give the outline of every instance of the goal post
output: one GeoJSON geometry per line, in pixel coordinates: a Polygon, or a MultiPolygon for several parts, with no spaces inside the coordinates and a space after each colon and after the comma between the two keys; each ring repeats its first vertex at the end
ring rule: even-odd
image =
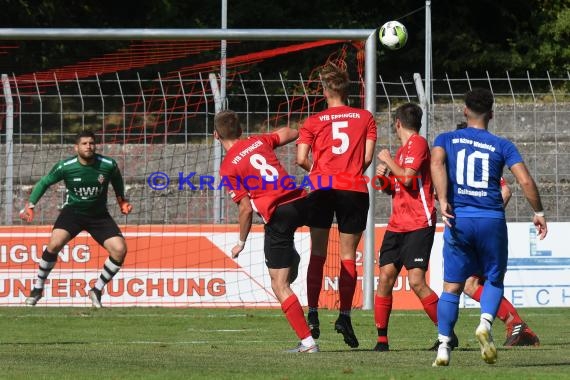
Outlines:
{"type": "MultiPolygon", "coordinates": [[[[279,41],[310,41],[329,40],[352,41],[365,41],[365,65],[364,70],[365,108],[374,114],[376,110],[376,77],[377,41],[375,29],[112,29],[90,28],[0,28],[0,40],[10,40],[14,41],[29,40],[167,40],[225,40],[250,41],[254,40],[279,41]]],[[[373,306],[374,281],[375,233],[374,213],[375,201],[374,192],[369,183],[370,204],[364,240],[363,279],[363,309],[371,310],[373,306]]],[[[369,179],[374,177],[374,160],[365,172],[369,179]]],[[[226,89],[221,88],[223,94],[226,89]]],[[[11,157],[7,157],[8,163],[11,157]]]]}

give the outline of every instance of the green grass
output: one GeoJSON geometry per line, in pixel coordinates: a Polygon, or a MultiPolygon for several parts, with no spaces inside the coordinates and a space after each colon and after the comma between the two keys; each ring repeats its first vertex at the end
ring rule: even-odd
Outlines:
{"type": "MultiPolygon", "coordinates": [[[[431,368],[436,353],[425,350],[434,342],[436,331],[423,312],[392,312],[390,331],[390,352],[372,352],[376,337],[372,311],[353,311],[353,324],[360,343],[359,349],[350,349],[332,329],[337,312],[321,311],[321,352],[317,354],[288,354],[283,351],[296,345],[297,340],[280,310],[227,309],[112,308],[99,310],[79,308],[4,308],[0,309],[0,378],[21,378],[30,379],[63,378],[121,379],[132,378],[181,379],[195,378],[228,379],[459,379],[537,379],[570,378],[570,308],[521,310],[521,314],[540,337],[542,345],[538,348],[525,347],[508,349],[500,348],[497,365],[487,365],[481,360],[474,333],[478,320],[478,309],[461,310],[457,330],[461,346],[452,353],[450,368],[431,368]]],[[[503,343],[503,324],[497,320],[494,331],[498,347],[503,343]]]]}

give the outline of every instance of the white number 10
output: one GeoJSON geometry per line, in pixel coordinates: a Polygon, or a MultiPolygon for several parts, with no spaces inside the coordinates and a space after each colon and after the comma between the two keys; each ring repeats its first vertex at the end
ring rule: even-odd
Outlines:
{"type": "Polygon", "coordinates": [[[465,175],[467,178],[467,185],[476,188],[488,188],[489,174],[489,154],[478,151],[475,151],[467,156],[467,164],[465,169],[465,160],[466,150],[462,149],[457,153],[456,178],[458,185],[465,185],[465,175]],[[475,180],[475,160],[481,160],[481,166],[482,172],[480,181],[475,180]]]}

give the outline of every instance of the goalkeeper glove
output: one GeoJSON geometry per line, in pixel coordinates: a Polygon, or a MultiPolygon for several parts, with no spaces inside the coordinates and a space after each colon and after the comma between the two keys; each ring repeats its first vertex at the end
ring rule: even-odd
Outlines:
{"type": "Polygon", "coordinates": [[[33,210],[35,206],[33,203],[28,202],[25,206],[19,213],[19,217],[23,220],[29,223],[33,221],[34,215],[34,210],[33,210]]]}
{"type": "Polygon", "coordinates": [[[117,196],[117,201],[120,208],[122,214],[127,215],[131,212],[133,207],[132,206],[128,201],[119,196],[117,196]]]}

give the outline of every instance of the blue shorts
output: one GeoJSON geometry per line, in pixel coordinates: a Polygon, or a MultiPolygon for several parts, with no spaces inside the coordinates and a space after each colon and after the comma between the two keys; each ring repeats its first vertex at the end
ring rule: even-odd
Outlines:
{"type": "Polygon", "coordinates": [[[445,282],[461,283],[474,274],[482,274],[488,281],[502,283],[507,269],[508,253],[508,238],[506,220],[496,218],[479,218],[457,217],[452,220],[453,228],[446,227],[444,233],[443,257],[444,261],[444,278],[445,282]]]}

